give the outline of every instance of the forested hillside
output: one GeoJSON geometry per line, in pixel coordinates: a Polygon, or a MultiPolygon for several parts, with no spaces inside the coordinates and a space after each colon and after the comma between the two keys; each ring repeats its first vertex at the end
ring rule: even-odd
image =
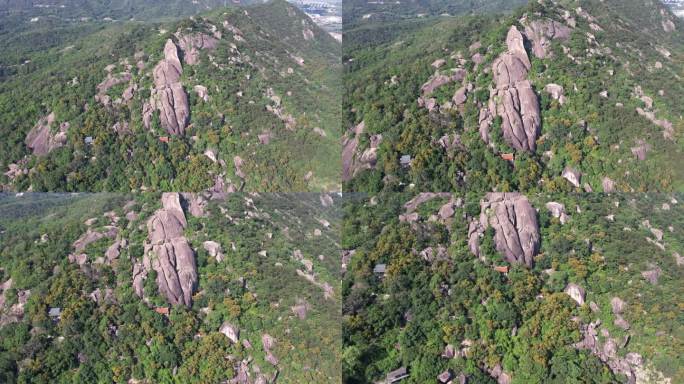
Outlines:
{"type": "Polygon", "coordinates": [[[0,383],[74,382],[161,383],[276,383],[333,382],[340,381],[340,358],[339,224],[340,218],[339,197],[331,195],[309,195],[233,194],[225,199],[208,200],[200,194],[92,195],[27,194],[20,197],[0,196],[0,383]]]}
{"type": "Polygon", "coordinates": [[[346,204],[342,238],[344,274],[343,283],[343,381],[347,383],[374,383],[403,366],[408,373],[407,383],[444,382],[491,383],[676,383],[684,381],[682,354],[684,339],[681,296],[684,270],[684,214],[681,195],[629,194],[526,195],[489,193],[470,197],[452,193],[382,194],[346,204]]]}
{"type": "Polygon", "coordinates": [[[218,190],[273,191],[333,190],[339,188],[340,84],[339,43],[318,27],[304,13],[283,1],[275,0],[266,4],[244,8],[228,8],[185,20],[161,23],[139,22],[103,24],[89,21],[80,26],[47,23],[45,29],[29,29],[25,34],[2,39],[6,54],[0,60],[0,130],[5,138],[0,144],[0,168],[4,169],[1,183],[10,190],[61,191],[218,190]],[[46,34],[55,34],[56,44],[45,38],[46,34]]]}
{"type": "Polygon", "coordinates": [[[387,23],[368,23],[346,31],[343,47],[345,129],[343,164],[347,191],[403,190],[408,185],[420,191],[440,191],[444,190],[562,192],[589,191],[663,191],[684,189],[684,168],[670,166],[684,161],[682,106],[684,62],[684,26],[661,2],[586,1],[542,1],[520,8],[510,15],[480,15],[457,17],[436,17],[387,23]]]}

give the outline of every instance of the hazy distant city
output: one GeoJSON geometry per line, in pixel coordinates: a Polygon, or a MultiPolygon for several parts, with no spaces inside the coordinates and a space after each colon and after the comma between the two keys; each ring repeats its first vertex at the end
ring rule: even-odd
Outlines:
{"type": "Polygon", "coordinates": [[[674,14],[681,18],[684,18],[684,0],[662,0],[664,4],[670,6],[674,14]]]}
{"type": "Polygon", "coordinates": [[[341,0],[288,0],[307,13],[312,19],[316,23],[336,38],[341,41],[342,14],[342,5],[341,0]]]}

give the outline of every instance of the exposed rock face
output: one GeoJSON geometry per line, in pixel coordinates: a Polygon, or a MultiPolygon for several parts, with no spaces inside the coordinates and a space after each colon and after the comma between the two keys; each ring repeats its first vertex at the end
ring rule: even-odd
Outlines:
{"type": "MultiPolygon", "coordinates": [[[[163,193],[162,198],[162,207],[149,220],[147,224],[149,243],[147,247],[151,247],[151,252],[146,252],[144,266],[146,270],[154,269],[157,273],[157,282],[160,293],[173,305],[182,304],[188,306],[192,305],[192,295],[197,284],[198,278],[194,254],[182,232],[187,224],[180,202],[179,193],[163,193]]],[[[134,266],[134,282],[137,275],[134,266]]]]}
{"type": "Polygon", "coordinates": [[[642,161],[646,160],[647,154],[651,149],[651,148],[650,144],[649,144],[643,140],[639,139],[636,143],[636,146],[630,148],[633,155],[638,159],[636,160],[642,161]]]}
{"type": "Polygon", "coordinates": [[[618,297],[613,297],[610,302],[613,314],[621,314],[624,310],[626,306],[626,304],[623,300],[618,297]]]}
{"type": "Polygon", "coordinates": [[[454,106],[458,106],[462,105],[466,102],[468,93],[468,89],[465,85],[457,90],[452,99],[454,106]]]}
{"type": "Polygon", "coordinates": [[[490,375],[491,376],[495,379],[496,379],[498,384],[510,384],[511,380],[511,376],[503,371],[502,365],[498,364],[493,368],[487,370],[490,375]]]}
{"type": "Polygon", "coordinates": [[[222,252],[221,246],[219,243],[212,241],[207,241],[203,242],[203,248],[208,252],[210,256],[215,258],[217,262],[221,262],[223,260],[224,256],[222,252]]]}
{"type": "Polygon", "coordinates": [[[208,215],[205,210],[207,203],[205,199],[200,194],[196,193],[182,193],[181,195],[184,201],[189,213],[194,217],[205,217],[208,215]]]}
{"type": "Polygon", "coordinates": [[[266,360],[274,366],[278,364],[278,360],[273,354],[271,350],[275,345],[276,339],[268,334],[262,334],[262,342],[263,348],[266,353],[266,360]]]}
{"type": "Polygon", "coordinates": [[[658,241],[662,241],[663,240],[664,232],[661,230],[652,226],[649,220],[644,220],[643,222],[642,220],[642,225],[648,229],[655,237],[658,241]]]}
{"type": "Polygon", "coordinates": [[[328,194],[321,194],[319,197],[320,202],[323,207],[329,207],[334,205],[334,201],[332,197],[328,194]]]}
{"type": "Polygon", "coordinates": [[[580,172],[570,167],[566,167],[562,173],[562,177],[569,181],[572,185],[576,187],[580,187],[581,180],[581,176],[580,172]]]}
{"type": "Polygon", "coordinates": [[[662,26],[664,31],[669,33],[675,31],[676,29],[676,27],[672,20],[668,20],[670,19],[666,20],[663,20],[662,22],[662,26]]]}
{"type": "Polygon", "coordinates": [[[663,128],[663,138],[670,140],[674,140],[674,127],[673,123],[665,119],[658,119],[653,111],[645,110],[637,106],[636,110],[638,114],[644,117],[650,121],[655,125],[663,128]]]}
{"type": "Polygon", "coordinates": [[[476,219],[474,219],[469,223],[468,234],[468,245],[469,249],[476,257],[480,257],[480,240],[484,234],[487,227],[487,220],[483,223],[476,219]]]}
{"type": "Polygon", "coordinates": [[[661,268],[657,266],[653,266],[652,269],[645,271],[641,273],[644,278],[649,282],[654,285],[657,285],[659,279],[662,273],[662,269],[661,268]]]}
{"type": "Polygon", "coordinates": [[[525,26],[525,34],[532,44],[532,51],[535,56],[541,59],[548,57],[552,54],[549,50],[551,44],[551,40],[555,39],[566,40],[570,37],[571,29],[564,25],[554,20],[535,20],[525,26]]]}
{"type": "Polygon", "coordinates": [[[630,325],[622,316],[618,314],[619,315],[615,315],[614,324],[617,327],[623,330],[629,330],[630,326],[630,325]]]}
{"type": "Polygon", "coordinates": [[[311,308],[309,304],[304,300],[298,300],[297,304],[291,307],[292,312],[301,320],[305,319],[308,312],[311,308]]]}
{"type": "Polygon", "coordinates": [[[506,39],[507,51],[497,58],[493,64],[493,70],[494,78],[497,88],[501,88],[507,85],[512,85],[527,78],[528,72],[531,66],[527,53],[524,47],[524,39],[522,35],[516,27],[512,26],[509,30],[506,39]]]}
{"type": "Polygon", "coordinates": [[[421,258],[429,263],[432,263],[436,261],[440,261],[446,260],[449,258],[447,250],[443,245],[439,245],[436,249],[429,247],[420,252],[421,258]]]}
{"type": "Polygon", "coordinates": [[[675,260],[677,266],[684,266],[684,256],[682,256],[677,252],[673,252],[673,256],[675,260]]]}
{"type": "Polygon", "coordinates": [[[107,288],[103,290],[98,288],[89,294],[89,298],[95,302],[99,304],[104,303],[114,303],[115,299],[113,290],[111,288],[107,288]]]}
{"type": "Polygon", "coordinates": [[[567,294],[575,301],[576,301],[578,305],[582,305],[584,304],[585,296],[585,290],[580,286],[576,284],[572,283],[568,284],[564,291],[567,294]]]}
{"type": "Polygon", "coordinates": [[[109,72],[107,76],[97,87],[98,94],[103,94],[116,85],[125,83],[131,81],[132,75],[128,72],[123,72],[113,75],[109,72]]]}
{"type": "Polygon", "coordinates": [[[13,180],[19,176],[28,174],[28,169],[24,168],[22,168],[22,166],[18,164],[13,163],[8,165],[8,171],[3,174],[7,176],[7,177],[13,180]]]}
{"type": "Polygon", "coordinates": [[[421,87],[421,91],[423,96],[428,96],[433,93],[436,89],[449,83],[457,81],[462,81],[465,77],[466,73],[464,69],[459,69],[451,75],[441,74],[435,74],[421,87]]]}
{"type": "Polygon", "coordinates": [[[436,69],[437,69],[445,65],[446,64],[446,60],[442,59],[437,59],[430,65],[433,67],[436,69]]]}
{"type": "Polygon", "coordinates": [[[263,133],[258,135],[258,139],[260,144],[263,145],[267,145],[270,143],[271,139],[273,136],[273,134],[269,132],[265,132],[263,133]]]}
{"type": "Polygon", "coordinates": [[[53,150],[62,146],[66,143],[67,139],[66,134],[69,127],[68,123],[61,124],[58,132],[53,134],[51,131],[51,126],[55,119],[54,113],[51,113],[40,119],[36,125],[29,131],[25,140],[27,147],[32,150],[33,154],[38,156],[42,156],[47,154],[53,150]]]}
{"type": "Polygon", "coordinates": [[[324,298],[326,299],[334,297],[334,290],[332,286],[327,282],[323,282],[317,281],[316,276],[311,272],[306,272],[297,268],[296,272],[298,275],[304,278],[311,283],[323,290],[324,298]]]}
{"type": "Polygon", "coordinates": [[[266,106],[267,111],[273,114],[284,123],[285,127],[289,130],[294,131],[297,125],[295,117],[290,114],[286,112],[283,106],[281,97],[276,95],[273,88],[268,88],[265,95],[267,97],[275,104],[270,106],[270,104],[266,106]]]}
{"type": "Polygon", "coordinates": [[[21,321],[24,316],[24,309],[31,292],[30,290],[21,290],[17,292],[17,302],[8,308],[4,308],[6,303],[6,296],[10,296],[6,291],[12,288],[13,282],[11,278],[0,285],[0,328],[8,324],[21,321]]]}
{"type": "Polygon", "coordinates": [[[120,251],[122,244],[121,245],[122,242],[117,240],[106,250],[105,255],[105,257],[109,263],[113,261],[119,257],[120,251]]]}
{"type": "Polygon", "coordinates": [[[550,83],[552,84],[548,84],[544,87],[545,91],[549,93],[554,100],[558,100],[558,102],[562,105],[564,104],[566,100],[564,94],[564,89],[561,85],[550,83]]]}
{"type": "Polygon", "coordinates": [[[441,207],[440,208],[438,212],[438,215],[441,220],[446,220],[454,216],[455,212],[455,208],[459,207],[462,203],[461,199],[455,201],[452,196],[452,199],[441,207]]]}
{"type": "Polygon", "coordinates": [[[179,37],[178,44],[183,53],[183,59],[186,64],[190,65],[194,65],[199,63],[200,50],[205,49],[215,49],[218,43],[216,38],[203,33],[195,33],[187,35],[179,37]]]}
{"type": "Polygon", "coordinates": [[[383,139],[382,135],[378,134],[370,136],[370,147],[361,152],[358,148],[359,140],[365,129],[365,122],[363,121],[357,125],[346,133],[342,142],[343,146],[342,159],[343,173],[342,171],[343,181],[349,180],[360,171],[366,169],[371,169],[375,167],[377,160],[377,151],[383,139]]]}
{"type": "Polygon", "coordinates": [[[207,102],[209,99],[208,91],[206,87],[201,85],[197,85],[193,87],[193,89],[198,97],[207,102]]]}
{"type": "Polygon", "coordinates": [[[228,322],[224,322],[218,331],[222,333],[234,344],[238,343],[239,337],[239,329],[228,322]]]}
{"type": "Polygon", "coordinates": [[[243,159],[239,156],[234,156],[233,160],[235,169],[235,174],[240,178],[245,180],[246,176],[242,169],[243,165],[245,164],[243,159]]]}
{"type": "Polygon", "coordinates": [[[504,140],[515,149],[520,150],[534,152],[536,148],[536,140],[540,130],[541,122],[540,108],[537,97],[529,81],[527,81],[528,72],[531,66],[529,59],[525,50],[523,37],[516,27],[512,26],[509,30],[506,41],[508,50],[495,60],[492,67],[496,88],[490,92],[490,100],[487,107],[481,110],[479,119],[481,137],[489,143],[489,128],[493,119],[493,114],[502,117],[502,130],[504,140]]]}
{"type": "Polygon", "coordinates": [[[506,89],[499,89],[497,95],[501,101],[496,107],[496,113],[503,118],[502,126],[503,136],[505,141],[515,149],[533,152],[536,148],[536,139],[539,133],[541,123],[540,110],[537,97],[528,80],[518,82],[513,86],[506,89]]]}
{"type": "Polygon", "coordinates": [[[413,213],[420,205],[426,202],[436,198],[451,198],[453,194],[446,192],[438,193],[426,192],[422,192],[412,199],[404,204],[404,207],[407,214],[413,213]]]}
{"type": "MultiPolygon", "coordinates": [[[[481,210],[479,223],[471,224],[469,231],[469,242],[471,250],[479,248],[479,235],[490,225],[495,229],[495,247],[510,263],[520,263],[529,267],[533,266],[533,257],[537,254],[540,244],[540,235],[536,212],[526,197],[518,193],[487,193],[485,200],[481,201],[481,210]]],[[[480,255],[478,250],[475,254],[480,255]]]]}
{"type": "Polygon", "coordinates": [[[113,226],[106,226],[100,231],[95,231],[88,229],[87,232],[74,242],[73,245],[76,253],[82,252],[88,245],[105,237],[112,239],[115,238],[118,233],[118,228],[113,226]]]}
{"type": "MultiPolygon", "coordinates": [[[[117,85],[129,82],[132,78],[131,72],[126,71],[113,75],[109,72],[107,76],[97,87],[97,95],[95,96],[95,100],[101,103],[105,106],[109,106],[111,103],[111,98],[106,93],[113,87],[117,85]]],[[[132,97],[136,87],[132,85],[128,88],[127,88],[122,96],[124,102],[128,102],[132,97]]],[[[117,101],[119,104],[122,100],[117,101]]]]}
{"type": "Polygon", "coordinates": [[[441,383],[445,383],[449,382],[452,376],[452,374],[450,370],[446,370],[441,373],[441,374],[437,376],[438,381],[441,383]]]}
{"type": "Polygon", "coordinates": [[[615,182],[611,179],[609,177],[605,177],[602,179],[602,183],[603,191],[606,193],[611,193],[615,191],[615,182]]]}
{"type": "Polygon", "coordinates": [[[568,218],[567,214],[566,213],[565,207],[563,204],[556,202],[549,202],[546,204],[546,208],[550,211],[553,216],[554,217],[559,218],[561,224],[565,224],[567,222],[568,218]]]}
{"type": "MultiPolygon", "coordinates": [[[[164,52],[164,57],[154,69],[153,73],[155,86],[152,97],[152,103],[160,112],[161,125],[166,129],[169,134],[180,135],[184,134],[189,116],[189,108],[187,96],[180,81],[182,70],[176,46],[171,39],[168,39],[165,45],[164,52]]],[[[143,107],[143,115],[145,115],[145,111],[149,112],[149,108],[143,107]]]]}

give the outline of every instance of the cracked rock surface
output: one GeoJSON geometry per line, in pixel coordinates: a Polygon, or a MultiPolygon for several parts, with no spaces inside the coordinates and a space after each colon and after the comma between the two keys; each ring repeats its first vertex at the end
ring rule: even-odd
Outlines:
{"type": "Polygon", "coordinates": [[[539,226],[537,219],[537,213],[525,196],[518,193],[510,193],[490,192],[480,204],[480,226],[487,228],[487,225],[491,225],[495,232],[494,241],[497,250],[511,263],[520,263],[532,268],[534,262],[533,258],[539,250],[540,241],[539,226]]]}
{"type": "Polygon", "coordinates": [[[138,264],[134,265],[134,286],[138,294],[142,295],[142,285],[148,271],[153,270],[157,273],[157,283],[159,291],[172,305],[182,304],[188,306],[192,306],[192,296],[198,282],[198,276],[194,252],[190,247],[183,233],[187,223],[180,202],[180,197],[178,193],[163,193],[162,198],[162,207],[147,221],[148,237],[149,242],[146,246],[146,253],[142,265],[138,264]]]}
{"type": "MultiPolygon", "coordinates": [[[[160,113],[160,119],[162,127],[170,134],[179,135],[184,134],[188,121],[190,112],[187,95],[181,83],[182,67],[178,55],[178,49],[171,39],[167,39],[164,50],[164,59],[161,60],[154,69],[153,74],[155,87],[152,93],[152,104],[160,113]]],[[[148,115],[151,113],[149,105],[143,107],[143,115],[148,115]]],[[[145,119],[146,125],[149,129],[149,118],[145,119]]]]}

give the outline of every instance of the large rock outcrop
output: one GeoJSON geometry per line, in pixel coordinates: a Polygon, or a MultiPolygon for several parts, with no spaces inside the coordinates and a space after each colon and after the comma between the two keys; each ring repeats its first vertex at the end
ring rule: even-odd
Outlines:
{"type": "Polygon", "coordinates": [[[579,306],[584,305],[586,292],[582,287],[574,283],[569,283],[563,291],[574,300],[579,306]]]}
{"type": "MultiPolygon", "coordinates": [[[[97,87],[97,93],[95,97],[95,100],[101,103],[105,106],[109,106],[111,103],[111,99],[106,93],[113,87],[117,85],[127,83],[131,81],[132,77],[131,73],[127,71],[115,74],[108,72],[107,76],[97,87]]],[[[129,88],[127,88],[122,96],[122,100],[128,101],[132,100],[134,89],[132,84],[129,88]]]]}
{"type": "Polygon", "coordinates": [[[67,139],[66,133],[69,127],[68,123],[61,124],[58,132],[53,133],[51,127],[55,120],[55,117],[54,113],[50,113],[39,120],[37,124],[29,131],[25,140],[25,143],[30,150],[32,150],[33,154],[38,156],[42,156],[47,154],[53,150],[62,146],[66,143],[67,139]]]}
{"type": "Polygon", "coordinates": [[[364,132],[366,123],[362,121],[346,133],[342,141],[343,149],[342,155],[343,179],[345,181],[349,180],[360,171],[366,169],[371,169],[375,167],[377,160],[377,155],[378,149],[383,139],[382,134],[375,134],[370,137],[370,147],[362,151],[358,148],[360,137],[364,132]]]}
{"type": "MultiPolygon", "coordinates": [[[[176,46],[171,39],[168,39],[165,45],[164,52],[164,57],[153,70],[153,74],[155,87],[152,92],[151,104],[143,107],[143,116],[149,116],[150,110],[150,105],[154,106],[160,113],[160,119],[162,127],[170,134],[179,135],[184,134],[190,113],[187,95],[181,83],[182,67],[178,55],[178,51],[176,46]]],[[[149,118],[143,120],[149,129],[149,118]]]]}
{"type": "Polygon", "coordinates": [[[183,61],[189,65],[194,65],[199,63],[200,50],[204,49],[208,49],[212,50],[215,49],[218,43],[218,39],[212,36],[210,36],[204,33],[200,32],[186,35],[181,35],[177,34],[178,40],[178,45],[183,52],[183,61]]]}
{"type": "Polygon", "coordinates": [[[172,305],[182,304],[188,306],[192,305],[192,297],[198,281],[197,270],[194,253],[183,234],[185,228],[187,224],[178,193],[163,193],[162,198],[162,207],[147,222],[149,244],[146,244],[146,251],[142,266],[138,264],[134,266],[134,286],[138,295],[142,293],[141,279],[145,278],[147,271],[154,270],[157,274],[157,283],[159,291],[172,305]]]}
{"type": "Polygon", "coordinates": [[[472,221],[469,228],[469,248],[479,257],[479,238],[490,225],[495,231],[495,248],[511,263],[520,263],[529,267],[533,267],[533,259],[539,250],[540,242],[540,235],[536,212],[526,197],[518,193],[488,193],[481,203],[481,211],[479,221],[472,221]]]}
{"type": "Polygon", "coordinates": [[[531,65],[530,61],[524,46],[524,39],[517,27],[513,26],[509,30],[506,41],[507,45],[507,50],[493,62],[492,69],[496,88],[491,91],[489,104],[481,110],[479,122],[481,136],[487,143],[491,140],[489,130],[494,116],[500,116],[502,120],[502,132],[504,140],[512,147],[517,150],[534,152],[536,148],[536,140],[539,134],[541,123],[541,116],[538,98],[527,78],[531,65]]]}
{"type": "Polygon", "coordinates": [[[535,20],[525,25],[525,34],[531,43],[532,53],[538,58],[543,59],[551,56],[549,49],[552,40],[556,39],[565,40],[569,39],[571,33],[571,29],[559,22],[552,20],[535,20]]]}

